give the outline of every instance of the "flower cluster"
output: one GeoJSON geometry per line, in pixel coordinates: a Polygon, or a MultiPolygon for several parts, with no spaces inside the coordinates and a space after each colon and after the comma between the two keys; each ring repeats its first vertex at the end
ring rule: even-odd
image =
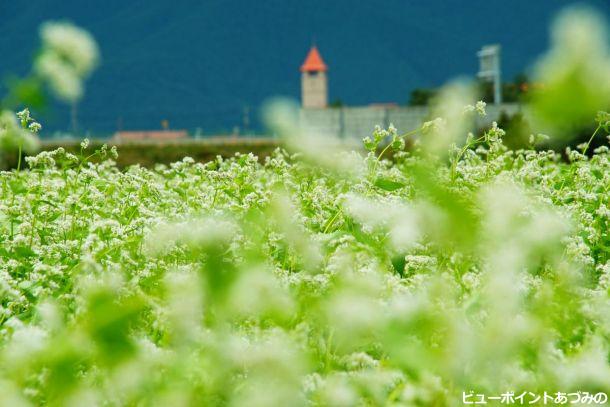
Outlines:
{"type": "MultiPolygon", "coordinates": [[[[342,173],[340,167],[321,165],[280,150],[262,162],[250,154],[201,164],[189,159],[150,170],[136,166],[120,171],[107,157],[117,151],[104,147],[88,155],[86,139],[78,156],[61,149],[27,158],[30,170],[0,173],[0,237],[0,402],[7,404],[124,404],[351,405],[357,404],[448,405],[457,404],[466,390],[490,395],[508,388],[562,389],[595,393],[609,390],[610,280],[610,206],[610,157],[606,148],[567,163],[552,151],[508,150],[503,144],[504,131],[495,125],[479,138],[470,135],[460,153],[446,160],[430,159],[425,148],[396,153],[392,162],[373,152],[361,159],[362,174],[342,173]]],[[[394,128],[375,131],[375,142],[399,137],[394,128]]]]}

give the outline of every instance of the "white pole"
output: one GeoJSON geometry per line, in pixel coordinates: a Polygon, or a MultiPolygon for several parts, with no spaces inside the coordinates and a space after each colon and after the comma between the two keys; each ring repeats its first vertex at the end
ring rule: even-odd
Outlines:
{"type": "Polygon", "coordinates": [[[494,91],[494,104],[502,104],[502,87],[501,76],[500,53],[500,45],[496,46],[496,51],[494,60],[495,64],[494,91]]]}

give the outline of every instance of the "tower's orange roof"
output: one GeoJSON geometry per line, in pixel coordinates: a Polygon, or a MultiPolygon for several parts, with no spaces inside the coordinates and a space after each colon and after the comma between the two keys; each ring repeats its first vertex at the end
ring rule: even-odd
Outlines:
{"type": "Polygon", "coordinates": [[[303,64],[300,68],[300,72],[307,72],[320,71],[324,72],[328,69],[321,56],[316,46],[313,46],[310,50],[303,64]]]}

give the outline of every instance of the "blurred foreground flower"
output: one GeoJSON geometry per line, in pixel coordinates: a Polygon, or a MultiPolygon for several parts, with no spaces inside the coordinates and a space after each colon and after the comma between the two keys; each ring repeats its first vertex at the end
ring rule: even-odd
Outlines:
{"type": "Polygon", "coordinates": [[[447,85],[441,89],[436,99],[432,109],[431,116],[436,119],[423,124],[422,130],[421,145],[428,152],[435,155],[446,154],[452,144],[462,144],[459,139],[466,137],[467,131],[473,127],[474,123],[468,113],[473,110],[482,115],[485,113],[484,105],[481,101],[474,106],[471,105],[476,99],[473,87],[468,84],[461,81],[457,81],[447,85]]]}
{"type": "Polygon", "coordinates": [[[311,163],[333,171],[338,175],[358,177],[364,175],[365,168],[362,162],[353,150],[359,146],[344,140],[319,133],[316,129],[303,127],[299,114],[299,106],[294,102],[288,99],[277,98],[266,103],[264,110],[264,119],[267,126],[286,143],[286,147],[291,151],[299,152],[303,159],[311,163]]]}
{"type": "Polygon", "coordinates": [[[610,104],[610,55],[608,47],[608,36],[603,19],[591,10],[577,8],[564,11],[554,23],[552,31],[552,48],[537,64],[535,72],[535,81],[544,85],[541,89],[534,92],[531,107],[531,117],[537,121],[538,130],[564,138],[569,137],[571,131],[591,121],[597,111],[607,109],[610,104]]]}
{"type": "Polygon", "coordinates": [[[38,139],[30,130],[25,129],[21,126],[17,117],[13,112],[7,110],[0,112],[0,151],[16,151],[20,148],[27,152],[34,152],[38,147],[38,139]]]}
{"type": "Polygon", "coordinates": [[[99,61],[99,52],[96,42],[88,32],[69,23],[48,22],[41,27],[42,50],[35,63],[35,71],[49,83],[51,89],[57,97],[67,102],[74,102],[81,98],[83,93],[82,81],[87,78],[99,61]]]}

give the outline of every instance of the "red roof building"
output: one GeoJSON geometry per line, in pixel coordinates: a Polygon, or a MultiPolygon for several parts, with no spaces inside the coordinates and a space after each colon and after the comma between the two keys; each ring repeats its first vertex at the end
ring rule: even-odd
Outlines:
{"type": "Polygon", "coordinates": [[[326,72],[328,68],[324,62],[316,46],[313,46],[310,50],[304,62],[300,68],[300,72],[326,72]]]}
{"type": "Polygon", "coordinates": [[[326,108],[328,104],[328,96],[327,73],[328,67],[324,62],[316,46],[312,46],[304,62],[300,68],[301,74],[301,96],[303,108],[312,108],[317,109],[326,108]]]}

